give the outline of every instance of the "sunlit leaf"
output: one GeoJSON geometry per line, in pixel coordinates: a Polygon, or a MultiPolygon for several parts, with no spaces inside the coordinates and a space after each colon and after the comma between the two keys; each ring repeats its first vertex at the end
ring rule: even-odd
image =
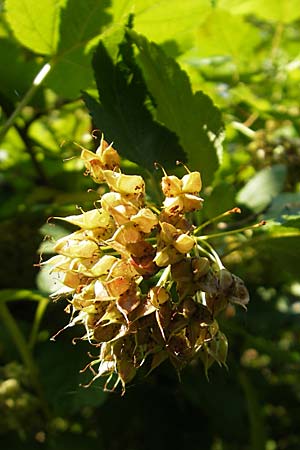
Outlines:
{"type": "Polygon", "coordinates": [[[56,52],[58,41],[58,34],[60,10],[62,0],[43,0],[41,3],[34,0],[6,0],[5,4],[8,21],[17,39],[25,46],[34,52],[46,55],[52,55],[56,52]]]}

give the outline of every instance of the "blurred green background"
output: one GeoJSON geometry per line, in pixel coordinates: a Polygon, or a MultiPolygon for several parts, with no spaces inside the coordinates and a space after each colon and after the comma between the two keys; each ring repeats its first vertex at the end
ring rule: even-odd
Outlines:
{"type": "Polygon", "coordinates": [[[0,200],[0,322],[0,434],[3,448],[30,450],[37,448],[75,450],[90,448],[118,450],[164,449],[217,450],[300,450],[300,135],[299,83],[300,79],[300,0],[266,0],[185,0],[56,0],[0,0],[0,200]],[[123,396],[102,392],[102,380],[87,389],[79,386],[89,381],[89,373],[79,373],[88,361],[89,346],[83,342],[71,343],[82,331],[69,328],[53,342],[49,339],[67,323],[66,302],[51,302],[48,296],[55,288],[47,271],[37,268],[42,253],[45,260],[51,255],[54,240],[69,232],[48,217],[75,214],[78,206],[86,210],[99,198],[98,186],[83,175],[84,167],[79,158],[81,146],[95,150],[102,131],[121,153],[123,171],[143,174],[149,185],[149,198],[156,201],[160,194],[154,186],[160,178],[151,170],[153,161],[158,160],[176,173],[175,159],[185,160],[191,169],[200,171],[204,180],[204,209],[195,219],[199,224],[237,205],[243,209],[239,217],[211,227],[210,232],[228,231],[264,220],[268,225],[255,230],[230,234],[213,241],[225,265],[244,279],[251,296],[248,312],[233,310],[221,319],[222,327],[229,340],[228,370],[213,365],[206,380],[201,363],[195,363],[186,369],[179,380],[172,367],[166,363],[147,377],[136,377],[123,396]]]}

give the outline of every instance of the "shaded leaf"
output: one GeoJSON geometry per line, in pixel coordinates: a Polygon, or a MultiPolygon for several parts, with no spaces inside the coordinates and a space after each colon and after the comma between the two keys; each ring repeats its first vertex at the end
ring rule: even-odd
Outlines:
{"type": "Polygon", "coordinates": [[[92,58],[89,46],[90,41],[98,37],[103,29],[110,21],[111,17],[106,11],[109,4],[109,0],[87,0],[78,2],[77,0],[68,0],[64,9],[62,9],[60,25],[60,37],[55,60],[56,61],[55,70],[49,74],[48,83],[54,90],[64,97],[74,97],[78,96],[81,89],[84,89],[92,85],[93,77],[90,69],[91,59],[92,58]]]}
{"type": "Polygon", "coordinates": [[[133,32],[129,33],[139,50],[139,60],[150,92],[154,99],[157,110],[157,118],[178,135],[181,144],[188,156],[188,162],[191,169],[200,170],[205,183],[211,182],[214,173],[218,167],[217,142],[223,127],[220,111],[213,104],[210,98],[202,92],[193,93],[188,76],[180,67],[174,59],[167,57],[159,46],[154,43],[150,43],[146,38],[133,32]]]}
{"type": "Polygon", "coordinates": [[[99,95],[100,102],[85,92],[84,99],[92,115],[95,125],[104,132],[108,141],[113,141],[123,156],[153,171],[153,164],[156,160],[167,166],[174,166],[176,159],[186,160],[184,153],[178,142],[176,135],[154,120],[146,106],[147,98],[147,91],[139,69],[135,64],[133,57],[131,45],[125,41],[120,47],[120,61],[114,64],[103,43],[99,43],[93,59],[93,64],[99,95]]]}

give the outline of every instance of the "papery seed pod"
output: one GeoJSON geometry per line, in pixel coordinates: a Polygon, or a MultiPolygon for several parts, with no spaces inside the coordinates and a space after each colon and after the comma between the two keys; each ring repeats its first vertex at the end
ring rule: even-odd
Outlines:
{"type": "Polygon", "coordinates": [[[112,170],[119,168],[120,164],[120,158],[117,152],[112,146],[112,144],[109,145],[104,139],[102,134],[102,136],[101,141],[99,146],[96,151],[96,155],[99,156],[100,159],[103,165],[103,169],[107,169],[112,170]]]}
{"type": "Polygon", "coordinates": [[[117,363],[117,369],[120,381],[121,381],[122,385],[122,395],[124,395],[125,391],[125,387],[127,383],[128,383],[133,379],[136,374],[136,369],[132,361],[120,360],[117,363]]]}
{"type": "Polygon", "coordinates": [[[136,214],[131,216],[130,220],[133,222],[138,225],[139,230],[147,234],[151,232],[153,229],[158,223],[158,217],[148,208],[143,208],[136,214]]]}
{"type": "Polygon", "coordinates": [[[101,204],[103,209],[112,216],[117,224],[120,225],[127,223],[131,217],[138,213],[140,205],[138,201],[132,201],[127,198],[116,192],[110,192],[103,195],[101,199],[101,204]]]}
{"type": "Polygon", "coordinates": [[[179,236],[178,235],[178,232],[176,228],[172,225],[166,222],[160,222],[160,226],[161,230],[159,236],[159,237],[164,243],[165,244],[173,244],[175,237],[179,236]]]}
{"type": "MultiPolygon", "coordinates": [[[[109,303],[106,310],[99,323],[107,325],[108,323],[112,323],[125,324],[125,320],[124,316],[120,310],[118,308],[115,302],[109,302],[109,303]]],[[[126,331],[126,327],[124,330],[126,331]]]]}
{"type": "Polygon", "coordinates": [[[207,345],[207,350],[210,355],[217,361],[219,365],[226,365],[226,362],[228,350],[228,341],[225,335],[225,334],[220,331],[218,331],[218,332],[214,338],[214,339],[210,341],[207,345]]]}
{"type": "Polygon", "coordinates": [[[129,289],[120,295],[116,302],[118,308],[122,313],[125,317],[127,320],[128,314],[129,314],[140,305],[140,296],[138,292],[137,291],[135,286],[131,286],[129,289]]]}
{"type": "Polygon", "coordinates": [[[159,217],[160,222],[166,222],[174,226],[176,229],[186,233],[192,231],[192,224],[187,220],[183,214],[179,214],[175,215],[169,214],[166,210],[162,210],[159,217]]]}
{"type": "Polygon", "coordinates": [[[185,258],[180,261],[172,265],[171,270],[172,277],[176,282],[176,289],[180,300],[187,296],[191,296],[195,294],[195,292],[199,289],[193,279],[193,275],[191,262],[191,258],[185,258]]]}
{"type": "Polygon", "coordinates": [[[121,173],[108,170],[104,170],[104,175],[108,185],[109,185],[110,189],[114,191],[124,195],[128,195],[137,196],[141,194],[144,195],[145,190],[145,186],[143,178],[139,176],[135,175],[125,175],[121,173]]]}
{"type": "Polygon", "coordinates": [[[112,240],[117,242],[121,244],[126,247],[128,243],[129,244],[132,244],[137,243],[142,240],[143,236],[136,226],[135,227],[134,223],[128,222],[130,223],[125,224],[118,228],[114,235],[113,236],[112,240]]]}
{"type": "Polygon", "coordinates": [[[182,370],[183,367],[188,364],[193,356],[193,351],[189,346],[189,342],[184,335],[176,335],[171,337],[167,345],[167,350],[169,354],[170,359],[172,363],[177,370],[182,370]]]}
{"type": "Polygon", "coordinates": [[[109,272],[113,265],[114,264],[119,260],[115,257],[111,255],[104,255],[96,261],[94,265],[93,263],[88,269],[85,265],[85,267],[78,267],[78,271],[79,269],[84,275],[92,277],[106,277],[109,273],[109,272]]]}
{"type": "Polygon", "coordinates": [[[81,158],[83,161],[87,169],[88,173],[89,174],[90,174],[92,179],[97,183],[101,183],[105,181],[104,175],[103,172],[103,164],[100,158],[94,153],[88,150],[84,149],[83,149],[81,153],[81,158]]]}
{"type": "Polygon", "coordinates": [[[210,294],[206,293],[205,296],[206,304],[208,308],[214,317],[218,315],[222,310],[226,309],[226,308],[228,304],[228,300],[226,296],[221,292],[219,292],[215,294],[210,294]]]}
{"type": "Polygon", "coordinates": [[[109,215],[105,210],[101,209],[94,209],[78,215],[73,215],[65,217],[53,217],[56,219],[62,220],[72,224],[76,225],[85,230],[90,230],[96,228],[100,228],[98,227],[104,228],[111,225],[111,219],[109,215]]]}
{"type": "Polygon", "coordinates": [[[205,257],[198,257],[196,258],[192,258],[192,262],[193,278],[196,282],[197,281],[207,274],[209,270],[211,265],[209,260],[205,257]]]}
{"type": "Polygon", "coordinates": [[[113,295],[110,294],[107,288],[105,283],[97,279],[94,285],[94,296],[95,300],[100,301],[110,301],[115,299],[113,295]]]}
{"type": "Polygon", "coordinates": [[[232,285],[234,281],[232,274],[226,269],[221,269],[218,274],[220,289],[223,291],[228,291],[232,285]]]}
{"type": "Polygon", "coordinates": [[[182,183],[180,179],[175,176],[170,175],[172,176],[166,176],[162,177],[161,186],[162,186],[162,190],[165,196],[168,197],[174,197],[178,196],[181,192],[182,188],[182,183]]]}
{"type": "Polygon", "coordinates": [[[180,253],[185,254],[191,251],[195,244],[195,240],[193,237],[189,236],[186,234],[181,234],[181,235],[177,237],[175,241],[173,243],[174,246],[180,253]]]}
{"type": "Polygon", "coordinates": [[[148,295],[151,303],[154,307],[158,309],[171,298],[169,293],[164,287],[160,286],[156,286],[152,288],[149,291],[148,295]]]}
{"type": "Polygon", "coordinates": [[[216,360],[212,357],[207,349],[206,344],[205,344],[200,347],[198,354],[204,366],[204,369],[206,377],[208,378],[208,370],[212,365],[215,361],[216,360]]]}
{"type": "Polygon", "coordinates": [[[113,324],[104,325],[100,325],[94,329],[93,333],[93,337],[96,341],[101,342],[107,342],[111,341],[117,337],[120,333],[121,329],[121,325],[116,323],[111,323],[113,324]]]}
{"type": "Polygon", "coordinates": [[[241,306],[246,310],[246,306],[249,302],[249,293],[247,289],[244,284],[243,280],[238,277],[234,275],[233,276],[233,284],[231,292],[229,297],[229,301],[232,303],[237,304],[241,306]]]}
{"type": "Polygon", "coordinates": [[[108,281],[105,282],[105,287],[109,293],[112,297],[118,297],[120,296],[129,290],[131,283],[128,279],[122,276],[118,276],[120,277],[113,278],[108,281]]]}
{"type": "Polygon", "coordinates": [[[115,278],[113,277],[123,276],[129,279],[134,280],[132,279],[137,279],[139,276],[138,272],[136,271],[129,261],[122,259],[118,259],[115,263],[111,268],[109,275],[109,277],[115,278]]]}
{"type": "Polygon", "coordinates": [[[57,241],[54,247],[54,251],[62,255],[71,257],[72,258],[92,258],[98,254],[99,254],[99,249],[97,244],[91,240],[87,240],[83,239],[81,235],[77,233],[77,237],[73,232],[73,238],[69,237],[72,235],[63,237],[57,241]]]}
{"type": "Polygon", "coordinates": [[[182,177],[182,192],[195,195],[199,193],[202,187],[202,183],[200,173],[195,171],[196,172],[191,172],[182,177]]]}
{"type": "Polygon", "coordinates": [[[178,262],[183,258],[183,254],[182,254],[175,249],[175,247],[169,246],[168,246],[158,251],[154,259],[155,264],[160,267],[165,267],[169,265],[170,264],[174,264],[178,262]]]}
{"type": "Polygon", "coordinates": [[[196,211],[202,208],[203,203],[203,199],[194,195],[190,194],[185,194],[182,196],[182,200],[183,204],[182,209],[185,213],[187,212],[191,212],[196,211]]]}
{"type": "Polygon", "coordinates": [[[168,197],[164,200],[163,205],[165,212],[170,215],[177,215],[181,213],[183,211],[184,207],[184,203],[183,196],[179,195],[175,197],[168,197]]]}

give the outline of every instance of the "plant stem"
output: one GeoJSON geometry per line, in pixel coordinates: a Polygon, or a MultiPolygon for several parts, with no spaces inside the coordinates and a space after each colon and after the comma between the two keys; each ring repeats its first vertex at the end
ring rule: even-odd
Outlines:
{"type": "Polygon", "coordinates": [[[194,230],[193,234],[195,235],[201,230],[207,226],[217,221],[222,218],[232,214],[235,213],[241,213],[241,211],[238,207],[234,208],[216,216],[211,219],[207,220],[207,221],[200,225],[194,230]]]}
{"type": "Polygon", "coordinates": [[[4,138],[6,134],[9,129],[13,124],[16,118],[22,110],[28,103],[34,95],[37,90],[51,69],[51,63],[46,63],[41,69],[36,76],[33,81],[31,86],[25,94],[20,102],[9,118],[7,120],[0,132],[0,142],[4,138]]]}
{"type": "Polygon", "coordinates": [[[243,232],[249,230],[253,229],[258,228],[266,224],[265,220],[251,226],[247,226],[237,229],[231,230],[213,234],[196,237],[197,240],[202,240],[204,241],[208,239],[221,237],[234,234],[243,232]]]}
{"type": "Polygon", "coordinates": [[[0,302],[0,316],[5,326],[9,332],[18,350],[22,360],[28,371],[30,376],[31,382],[40,400],[41,407],[43,411],[46,418],[49,418],[50,414],[48,406],[45,400],[41,384],[39,379],[37,367],[35,363],[28,345],[17,323],[10,312],[5,302],[0,302]]]}
{"type": "Polygon", "coordinates": [[[36,342],[40,324],[49,302],[48,298],[42,298],[39,302],[36,309],[34,320],[29,339],[28,348],[32,351],[36,342]]]}
{"type": "Polygon", "coordinates": [[[214,258],[220,270],[225,268],[218,254],[214,249],[208,242],[204,241],[203,240],[203,244],[208,248],[210,253],[214,258]]]}

